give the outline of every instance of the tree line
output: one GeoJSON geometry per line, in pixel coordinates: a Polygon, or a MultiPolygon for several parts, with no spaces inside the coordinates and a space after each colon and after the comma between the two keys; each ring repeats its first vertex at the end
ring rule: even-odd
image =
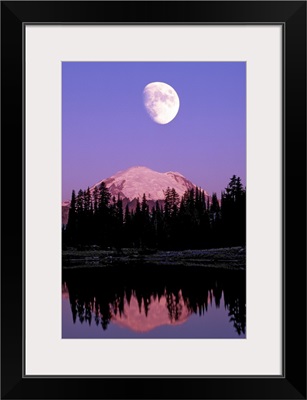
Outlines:
{"type": "Polygon", "coordinates": [[[94,245],[98,246],[103,249],[114,248],[119,251],[124,248],[177,250],[235,246],[245,246],[246,240],[246,190],[242,185],[240,177],[233,175],[228,185],[221,193],[221,202],[218,201],[217,194],[213,193],[210,200],[200,188],[187,190],[181,198],[174,188],[166,188],[164,202],[156,201],[155,205],[150,209],[145,193],[141,200],[137,198],[135,209],[130,209],[128,205],[124,208],[122,198],[118,197],[112,197],[104,182],[91,192],[89,188],[76,194],[74,190],[72,192],[67,225],[63,226],[62,233],[63,248],[69,246],[81,248],[94,245]]]}

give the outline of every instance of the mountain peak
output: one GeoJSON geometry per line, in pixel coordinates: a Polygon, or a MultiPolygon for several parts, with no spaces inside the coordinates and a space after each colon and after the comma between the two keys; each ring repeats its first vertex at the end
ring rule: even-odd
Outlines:
{"type": "Polygon", "coordinates": [[[151,170],[151,169],[145,166],[139,165],[137,166],[133,166],[128,168],[127,170],[140,169],[147,170],[151,170]]]}
{"type": "Polygon", "coordinates": [[[117,172],[120,173],[122,173],[128,171],[132,171],[136,170],[141,171],[153,171],[153,170],[145,166],[132,166],[125,170],[117,172]]]}
{"type": "MultiPolygon", "coordinates": [[[[131,201],[137,198],[141,199],[144,193],[149,200],[163,200],[165,191],[169,187],[175,189],[179,196],[183,196],[184,192],[195,187],[195,185],[181,174],[176,172],[158,172],[144,166],[134,166],[119,172],[104,180],[111,193],[112,196],[119,196],[123,199],[125,198],[131,201]]],[[[100,181],[91,188],[91,190],[100,185],[102,181],[100,181]]]]}

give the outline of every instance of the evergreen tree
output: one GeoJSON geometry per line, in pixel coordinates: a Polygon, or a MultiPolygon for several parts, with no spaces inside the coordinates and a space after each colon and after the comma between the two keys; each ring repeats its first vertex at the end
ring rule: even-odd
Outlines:
{"type": "Polygon", "coordinates": [[[89,187],[88,187],[86,191],[84,191],[84,211],[86,215],[89,215],[92,211],[92,202],[91,195],[89,187]]]}
{"type": "Polygon", "coordinates": [[[210,243],[212,247],[218,247],[219,243],[221,240],[221,229],[220,222],[221,218],[220,209],[220,205],[217,198],[217,194],[213,192],[211,200],[210,213],[209,212],[210,217],[211,231],[210,243]]]}
{"type": "Polygon", "coordinates": [[[138,247],[142,246],[142,236],[141,238],[142,232],[142,219],[141,208],[139,198],[137,198],[137,200],[135,212],[133,219],[133,224],[134,242],[136,247],[138,247]]]}
{"type": "Polygon", "coordinates": [[[154,219],[155,225],[154,223],[155,231],[155,239],[156,247],[159,248],[163,248],[164,240],[165,240],[164,223],[163,210],[161,209],[159,201],[156,201],[155,206],[155,221],[154,219]]]}
{"type": "Polygon", "coordinates": [[[82,215],[84,208],[84,192],[80,189],[77,196],[76,201],[76,206],[77,216],[82,215]]]}
{"type": "Polygon", "coordinates": [[[132,216],[130,212],[128,204],[127,204],[125,208],[124,223],[123,229],[124,233],[123,235],[124,237],[124,243],[126,247],[133,247],[133,243],[132,236],[133,238],[132,221],[132,216]]]}
{"type": "Polygon", "coordinates": [[[240,178],[233,175],[226,189],[222,194],[221,217],[222,238],[224,245],[230,246],[239,245],[245,245],[245,226],[246,220],[245,191],[242,186],[240,178]]]}
{"type": "Polygon", "coordinates": [[[96,213],[98,209],[100,201],[100,195],[99,191],[98,186],[95,186],[93,192],[93,209],[94,213],[96,213]]]}
{"type": "Polygon", "coordinates": [[[179,205],[180,201],[179,195],[174,188],[172,188],[170,193],[171,211],[171,215],[173,218],[177,216],[178,210],[179,205]]]}
{"type": "Polygon", "coordinates": [[[143,248],[150,246],[152,240],[151,239],[151,228],[150,224],[149,207],[147,202],[147,198],[144,192],[142,199],[141,208],[141,229],[140,233],[141,237],[141,244],[143,248]]]}
{"type": "Polygon", "coordinates": [[[124,220],[123,213],[123,206],[122,199],[121,201],[119,194],[115,205],[114,220],[113,224],[112,225],[113,231],[113,235],[112,240],[115,247],[117,251],[120,251],[123,246],[123,240],[124,240],[123,236],[124,232],[123,227],[124,220]]]}
{"type": "Polygon", "coordinates": [[[107,209],[110,203],[111,195],[107,187],[106,186],[105,182],[103,182],[100,184],[99,191],[99,202],[98,207],[99,211],[101,211],[107,209]]]}
{"type": "Polygon", "coordinates": [[[76,224],[76,195],[74,189],[72,192],[68,217],[68,221],[66,230],[67,232],[67,240],[68,244],[73,245],[77,244],[76,243],[76,229],[77,231],[76,224]]]}
{"type": "Polygon", "coordinates": [[[93,209],[92,198],[91,193],[89,187],[84,192],[84,243],[87,244],[92,244],[93,236],[93,209]]]}
{"type": "Polygon", "coordinates": [[[164,235],[163,240],[163,245],[167,248],[169,248],[171,244],[171,225],[172,205],[172,193],[170,188],[168,187],[165,192],[164,205],[164,214],[163,218],[164,224],[163,231],[164,235]]]}
{"type": "Polygon", "coordinates": [[[171,208],[172,196],[171,189],[168,187],[165,192],[164,203],[164,216],[167,221],[168,221],[169,217],[170,219],[171,213],[171,208]]]}
{"type": "Polygon", "coordinates": [[[220,211],[220,206],[217,198],[217,194],[213,192],[212,197],[210,209],[210,213],[214,214],[213,215],[213,216],[220,211]]]}
{"type": "Polygon", "coordinates": [[[77,245],[81,246],[81,248],[84,244],[85,235],[84,232],[85,225],[84,210],[84,194],[83,190],[80,189],[77,195],[76,200],[76,207],[77,221],[76,219],[77,225],[76,223],[77,229],[77,245]]]}
{"type": "Polygon", "coordinates": [[[111,226],[111,212],[109,207],[110,203],[111,195],[107,187],[106,186],[105,182],[101,182],[99,189],[99,201],[97,213],[98,239],[100,245],[105,248],[110,246],[110,238],[109,234],[111,226]]]}

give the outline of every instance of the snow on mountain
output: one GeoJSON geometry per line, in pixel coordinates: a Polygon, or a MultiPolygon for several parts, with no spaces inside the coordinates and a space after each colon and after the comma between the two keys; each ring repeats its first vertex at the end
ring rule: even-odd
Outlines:
{"type": "MultiPolygon", "coordinates": [[[[127,204],[133,208],[134,208],[137,198],[141,200],[144,192],[150,206],[153,206],[155,201],[159,200],[163,202],[165,192],[167,188],[174,188],[181,198],[187,190],[197,187],[192,182],[187,179],[180,173],[171,171],[163,173],[152,170],[144,166],[135,166],[123,171],[119,171],[114,175],[100,181],[91,187],[90,190],[93,193],[95,187],[99,187],[102,182],[104,181],[112,196],[119,197],[123,200],[124,207],[127,204]]],[[[68,216],[69,201],[67,201],[62,203],[62,223],[66,225],[68,216]]],[[[208,196],[206,191],[204,195],[208,196]]]]}
{"type": "MultiPolygon", "coordinates": [[[[112,196],[118,196],[132,200],[136,198],[142,199],[144,192],[148,200],[160,200],[164,199],[164,192],[169,187],[174,188],[181,198],[186,190],[194,188],[196,186],[179,173],[173,172],[160,173],[143,166],[138,166],[136,167],[132,167],[126,170],[117,172],[117,173],[109,178],[103,180],[108,188],[112,196]]],[[[102,181],[100,181],[89,189],[93,191],[94,187],[100,185],[102,181]]]]}

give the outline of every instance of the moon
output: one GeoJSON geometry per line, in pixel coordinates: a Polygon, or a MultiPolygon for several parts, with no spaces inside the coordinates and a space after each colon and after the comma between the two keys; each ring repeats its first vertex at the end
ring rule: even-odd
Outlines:
{"type": "Polygon", "coordinates": [[[177,114],[179,109],[180,103],[178,95],[174,89],[169,85],[163,82],[151,82],[144,87],[143,94],[144,106],[150,117],[153,121],[159,124],[166,124],[170,122],[175,118],[177,114]]]}

